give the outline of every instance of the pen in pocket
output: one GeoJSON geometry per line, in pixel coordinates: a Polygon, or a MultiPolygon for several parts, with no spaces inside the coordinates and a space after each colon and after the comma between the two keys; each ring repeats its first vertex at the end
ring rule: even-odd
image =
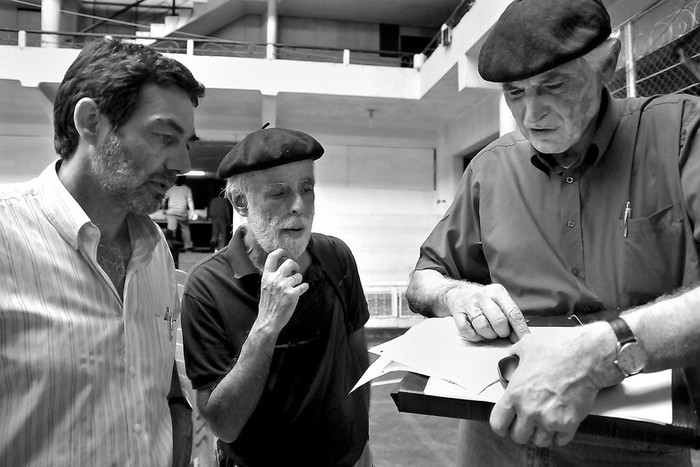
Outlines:
{"type": "Polygon", "coordinates": [[[623,226],[623,235],[626,239],[628,235],[628,224],[632,213],[631,202],[627,200],[626,206],[624,211],[623,226]]]}

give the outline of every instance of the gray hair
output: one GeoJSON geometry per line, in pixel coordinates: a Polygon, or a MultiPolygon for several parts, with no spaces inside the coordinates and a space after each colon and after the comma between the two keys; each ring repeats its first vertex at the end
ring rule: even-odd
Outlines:
{"type": "Polygon", "coordinates": [[[232,176],[227,179],[226,185],[224,190],[225,196],[231,203],[234,206],[236,206],[236,198],[243,197],[247,202],[253,189],[255,180],[255,172],[248,172],[244,173],[238,174],[232,176]]]}

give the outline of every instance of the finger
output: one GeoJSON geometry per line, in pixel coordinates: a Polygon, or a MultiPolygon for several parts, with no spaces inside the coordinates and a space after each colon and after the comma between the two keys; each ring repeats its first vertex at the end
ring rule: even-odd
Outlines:
{"type": "Polygon", "coordinates": [[[550,432],[541,428],[535,429],[535,432],[532,441],[536,446],[541,447],[547,447],[551,445],[553,440],[553,434],[550,432]]]}
{"type": "Polygon", "coordinates": [[[500,436],[504,437],[508,434],[510,426],[515,418],[515,410],[510,406],[508,406],[502,402],[503,398],[493,407],[490,417],[490,424],[494,432],[500,436]]]}
{"type": "Polygon", "coordinates": [[[513,332],[510,336],[514,343],[523,336],[530,333],[526,320],[520,309],[507,293],[495,296],[494,300],[502,310],[504,315],[507,319],[509,325],[513,332]]]}
{"type": "Polygon", "coordinates": [[[298,272],[290,276],[290,278],[292,281],[292,287],[296,287],[302,284],[303,280],[303,277],[301,273],[298,272]]]}
{"type": "Polygon", "coordinates": [[[575,435],[575,431],[570,431],[572,432],[560,432],[556,433],[553,440],[557,445],[562,446],[563,446],[569,443],[573,439],[575,435]]]}
{"type": "Polygon", "coordinates": [[[264,271],[272,272],[277,270],[284,261],[289,258],[289,254],[286,250],[282,249],[277,249],[270,253],[267,257],[264,266],[264,271]]]}
{"type": "Polygon", "coordinates": [[[286,258],[281,264],[277,270],[277,273],[282,277],[290,277],[299,272],[300,268],[297,262],[290,258],[286,258]]]}
{"type": "Polygon", "coordinates": [[[478,335],[486,339],[494,339],[499,336],[493,331],[489,320],[482,310],[478,310],[478,312],[471,315],[469,319],[472,327],[478,335]]]}
{"type": "Polygon", "coordinates": [[[531,423],[529,418],[516,417],[514,422],[511,427],[510,435],[511,439],[517,443],[521,444],[525,444],[531,439],[533,435],[535,430],[535,426],[531,423]]]}
{"type": "Polygon", "coordinates": [[[503,338],[508,337],[511,332],[508,320],[499,306],[494,302],[491,301],[483,305],[483,311],[487,320],[488,328],[483,331],[489,334],[479,333],[490,339],[494,339],[501,336],[503,338]]]}
{"type": "Polygon", "coordinates": [[[471,324],[465,312],[457,312],[453,314],[453,318],[455,322],[457,328],[463,338],[471,342],[478,342],[484,339],[476,333],[471,324]]]}

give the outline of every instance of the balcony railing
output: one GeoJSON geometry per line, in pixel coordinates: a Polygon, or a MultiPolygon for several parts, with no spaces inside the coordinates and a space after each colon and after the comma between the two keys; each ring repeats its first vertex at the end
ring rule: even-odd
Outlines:
{"type": "Polygon", "coordinates": [[[406,328],[424,319],[422,316],[415,314],[409,309],[405,294],[407,286],[407,283],[388,283],[384,284],[378,283],[364,286],[364,291],[367,301],[370,314],[370,320],[366,327],[371,328],[386,328],[390,327],[399,328],[406,328]]]}
{"type": "MultiPolygon", "coordinates": [[[[354,50],[335,48],[263,43],[201,38],[162,38],[115,34],[111,34],[110,37],[149,44],[162,53],[179,53],[193,55],[277,59],[364,65],[396,67],[412,67],[421,65],[423,59],[415,60],[414,54],[392,51],[370,50],[354,50]]],[[[22,30],[7,28],[0,28],[0,45],[15,45],[21,47],[52,47],[81,49],[88,43],[103,38],[104,34],[44,31],[38,30],[22,30]]]]}

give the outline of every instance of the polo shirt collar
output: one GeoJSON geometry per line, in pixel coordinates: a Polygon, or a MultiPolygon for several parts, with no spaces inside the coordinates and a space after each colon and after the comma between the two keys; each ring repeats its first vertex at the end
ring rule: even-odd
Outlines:
{"type": "Polygon", "coordinates": [[[232,237],[225,254],[236,279],[240,279],[245,276],[254,275],[261,276],[261,273],[249,258],[244,240],[247,230],[246,225],[240,225],[237,229],[232,237]]]}
{"type": "MultiPolygon", "coordinates": [[[[602,93],[601,106],[602,111],[599,115],[596,132],[594,134],[592,139],[584,161],[578,161],[574,166],[574,168],[579,166],[586,162],[594,165],[598,163],[602,155],[605,154],[619,123],[622,110],[623,103],[618,100],[612,98],[608,90],[604,88],[602,93]]],[[[533,166],[545,173],[549,175],[551,172],[560,171],[560,167],[554,163],[549,155],[541,153],[530,145],[532,155],[530,160],[533,166]]]]}

